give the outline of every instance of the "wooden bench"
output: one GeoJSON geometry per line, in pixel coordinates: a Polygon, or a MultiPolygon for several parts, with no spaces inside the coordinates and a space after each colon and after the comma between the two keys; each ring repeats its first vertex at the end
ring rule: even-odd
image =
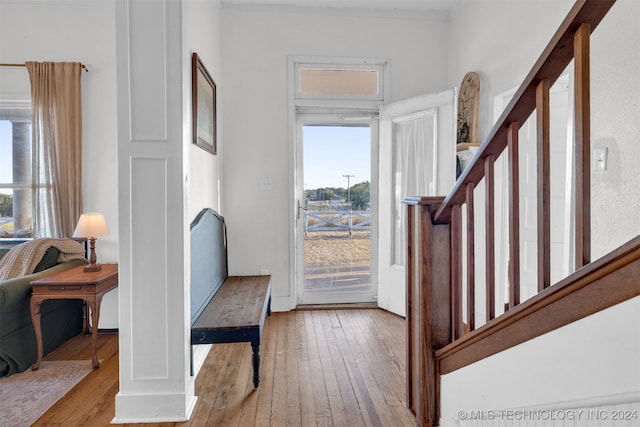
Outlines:
{"type": "Polygon", "coordinates": [[[260,379],[259,370],[261,337],[266,315],[270,316],[271,292],[271,275],[247,276],[228,276],[226,234],[224,218],[211,209],[203,209],[191,224],[191,345],[242,342],[249,342],[252,348],[253,382],[255,389],[259,386],[260,379]]]}

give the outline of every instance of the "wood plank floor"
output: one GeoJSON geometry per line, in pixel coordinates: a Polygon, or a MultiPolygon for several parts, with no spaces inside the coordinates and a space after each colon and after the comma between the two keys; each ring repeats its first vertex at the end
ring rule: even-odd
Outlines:
{"type": "MultiPolygon", "coordinates": [[[[414,426],[415,420],[405,405],[405,379],[406,325],[402,318],[379,309],[333,309],[329,310],[311,310],[276,313],[266,320],[263,336],[261,371],[262,380],[259,389],[254,390],[252,383],[251,350],[247,343],[215,344],[196,380],[197,405],[190,421],[181,423],[125,424],[129,426],[275,426],[368,426],[414,426]]],[[[36,422],[34,426],[108,426],[115,413],[114,399],[118,389],[118,334],[101,334],[98,339],[98,357],[103,360],[101,368],[92,372],[36,422]]],[[[45,360],[90,359],[90,337],[78,335],[47,356],[45,360]]]]}

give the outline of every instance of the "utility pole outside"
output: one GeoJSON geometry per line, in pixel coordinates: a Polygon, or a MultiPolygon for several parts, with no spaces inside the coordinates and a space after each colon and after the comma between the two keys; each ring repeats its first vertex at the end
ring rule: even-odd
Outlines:
{"type": "Polygon", "coordinates": [[[349,210],[349,222],[348,226],[349,230],[349,234],[351,237],[352,233],[352,207],[350,197],[350,179],[351,177],[355,177],[355,175],[345,174],[341,176],[348,178],[347,179],[347,183],[348,181],[347,187],[348,195],[347,199],[349,210]]]}

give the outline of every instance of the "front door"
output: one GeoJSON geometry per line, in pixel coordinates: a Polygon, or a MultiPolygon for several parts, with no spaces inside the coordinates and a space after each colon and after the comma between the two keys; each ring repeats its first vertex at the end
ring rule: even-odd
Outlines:
{"type": "Polygon", "coordinates": [[[364,303],[375,302],[377,288],[372,269],[372,239],[375,214],[375,203],[372,197],[372,145],[377,135],[375,121],[366,117],[355,117],[348,119],[338,116],[333,117],[320,115],[298,119],[298,150],[300,154],[298,164],[299,183],[303,183],[303,194],[299,195],[297,211],[298,222],[298,304],[364,303]]]}
{"type": "Polygon", "coordinates": [[[405,265],[407,249],[406,240],[406,207],[401,201],[408,196],[445,196],[451,189],[455,181],[455,90],[448,90],[440,93],[418,97],[388,105],[382,111],[380,119],[379,200],[378,306],[404,317],[406,306],[406,276],[405,265]]]}

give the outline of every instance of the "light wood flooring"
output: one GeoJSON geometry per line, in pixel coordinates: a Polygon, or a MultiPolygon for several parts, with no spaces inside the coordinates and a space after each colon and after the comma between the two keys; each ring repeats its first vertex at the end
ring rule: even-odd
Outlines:
{"type": "MultiPolygon", "coordinates": [[[[209,354],[197,378],[195,387],[198,402],[190,421],[181,423],[127,424],[127,426],[275,426],[368,426],[414,426],[414,418],[405,405],[405,382],[406,324],[402,318],[379,309],[330,309],[275,313],[266,320],[263,338],[260,387],[256,390],[252,386],[251,350],[248,343],[215,345],[209,354]]],[[[98,357],[103,360],[101,368],[93,371],[36,422],[34,426],[108,426],[115,415],[114,397],[118,391],[118,334],[101,334],[98,338],[98,357]]],[[[78,335],[44,358],[46,360],[90,359],[90,337],[78,335]]]]}

